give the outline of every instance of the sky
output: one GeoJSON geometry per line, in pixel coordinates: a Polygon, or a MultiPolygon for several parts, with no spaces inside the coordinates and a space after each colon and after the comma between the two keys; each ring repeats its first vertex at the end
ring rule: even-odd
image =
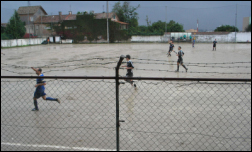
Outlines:
{"type": "MultiPolygon", "coordinates": [[[[218,27],[222,25],[228,25],[235,26],[236,20],[236,10],[237,12],[237,27],[240,31],[242,30],[243,18],[251,16],[251,1],[129,1],[131,6],[136,7],[139,3],[140,7],[135,11],[138,13],[138,21],[139,25],[147,25],[146,19],[147,15],[151,23],[156,22],[160,20],[164,22],[172,20],[181,24],[184,26],[184,30],[193,29],[197,29],[197,19],[198,21],[199,30],[208,31],[212,31],[218,27]]],[[[107,9],[107,1],[30,1],[30,6],[36,6],[41,5],[47,13],[49,15],[58,15],[60,10],[63,14],[67,14],[71,10],[73,14],[77,14],[78,11],[82,12],[86,11],[88,12],[93,11],[96,13],[101,13],[107,9]]],[[[7,23],[13,14],[15,9],[17,10],[21,6],[28,6],[28,1],[1,1],[1,23],[7,23]]],[[[109,12],[111,12],[115,3],[119,1],[108,1],[109,12]]],[[[123,1],[120,1],[121,5],[123,4],[123,1]]]]}

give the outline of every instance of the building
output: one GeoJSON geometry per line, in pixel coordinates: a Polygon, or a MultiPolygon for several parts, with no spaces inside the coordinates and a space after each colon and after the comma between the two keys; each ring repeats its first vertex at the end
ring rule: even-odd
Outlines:
{"type": "Polygon", "coordinates": [[[197,30],[191,29],[187,30],[184,31],[186,32],[188,33],[189,32],[197,32],[197,30]]]}
{"type": "MultiPolygon", "coordinates": [[[[61,10],[58,15],[46,15],[37,17],[37,18],[34,22],[34,28],[35,26],[34,33],[36,35],[40,35],[45,37],[52,35],[56,35],[55,31],[51,30],[51,26],[47,26],[51,24],[59,23],[58,27],[62,21],[67,20],[76,20],[76,18],[77,14],[72,14],[72,11],[68,11],[70,12],[66,15],[62,15],[62,14],[61,10]]],[[[112,13],[108,13],[108,18],[112,21],[116,22],[120,24],[120,29],[128,29],[128,23],[123,22],[119,21],[119,19],[117,15],[115,13],[111,12],[112,13]]],[[[107,13],[93,13],[96,20],[97,19],[106,19],[107,17],[107,13]]],[[[67,29],[73,27],[64,27],[67,29]]]]}
{"type": "Polygon", "coordinates": [[[22,6],[21,8],[20,6],[17,12],[19,14],[20,18],[21,21],[25,22],[26,26],[25,24],[26,29],[26,33],[29,33],[36,34],[35,32],[34,21],[35,21],[40,17],[48,14],[47,13],[41,6],[22,6]]]}
{"type": "Polygon", "coordinates": [[[244,32],[249,24],[251,24],[251,17],[244,17],[243,20],[243,26],[242,31],[244,32]]]}
{"type": "Polygon", "coordinates": [[[76,14],[72,14],[72,11],[69,11],[69,13],[65,15],[62,15],[62,11],[61,13],[60,11],[58,15],[51,15],[41,16],[35,20],[34,24],[35,28],[35,33],[36,35],[47,36],[53,35],[57,34],[52,30],[50,30],[51,28],[51,26],[47,26],[51,24],[59,23],[65,20],[76,20],[76,14]]]}
{"type": "MultiPolygon", "coordinates": [[[[112,19],[110,20],[116,22],[120,24],[120,29],[128,29],[128,27],[129,23],[127,23],[119,21],[119,19],[117,15],[115,13],[111,12],[112,13],[108,13],[108,19],[112,19]]],[[[106,19],[107,17],[107,13],[103,12],[104,13],[97,13],[93,14],[95,15],[95,19],[106,19]]]]}

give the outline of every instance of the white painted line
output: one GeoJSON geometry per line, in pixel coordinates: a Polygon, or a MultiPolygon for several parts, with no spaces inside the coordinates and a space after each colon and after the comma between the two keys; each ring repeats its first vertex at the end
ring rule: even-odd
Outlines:
{"type": "Polygon", "coordinates": [[[95,148],[79,147],[68,147],[64,146],[50,145],[39,145],[33,144],[35,145],[30,144],[14,143],[1,143],[1,145],[16,146],[28,147],[43,148],[52,148],[61,149],[72,150],[87,151],[116,151],[115,149],[111,150],[113,149],[101,149],[95,148]]]}

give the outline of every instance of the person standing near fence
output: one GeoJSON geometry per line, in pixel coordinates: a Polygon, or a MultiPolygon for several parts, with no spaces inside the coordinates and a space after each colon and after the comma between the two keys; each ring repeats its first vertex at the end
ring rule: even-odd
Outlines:
{"type": "MultiPolygon", "coordinates": [[[[122,66],[122,67],[126,67],[127,70],[126,77],[133,77],[133,73],[132,69],[134,69],[134,67],[132,61],[129,59],[131,58],[130,55],[126,55],[127,65],[122,66]]],[[[133,81],[130,79],[125,79],[126,82],[129,82],[133,87],[133,81]]],[[[136,88],[136,84],[134,84],[135,89],[136,88]]]]}
{"type": "Polygon", "coordinates": [[[177,54],[178,58],[177,63],[177,70],[174,72],[179,72],[179,64],[181,64],[185,69],[187,73],[188,67],[187,69],[185,65],[183,65],[183,58],[182,57],[184,56],[184,52],[181,50],[181,46],[179,46],[178,49],[179,50],[177,54]]]}
{"type": "Polygon", "coordinates": [[[168,52],[168,56],[171,56],[171,51],[173,51],[174,45],[173,41],[170,41],[169,51],[168,52]]]}
{"type": "Polygon", "coordinates": [[[217,44],[216,38],[214,42],[213,40],[213,50],[211,51],[214,51],[214,47],[216,52],[216,42],[217,44]]]}
{"type": "Polygon", "coordinates": [[[57,98],[46,97],[45,89],[44,85],[46,85],[46,83],[42,77],[44,76],[42,72],[42,69],[38,68],[39,69],[31,67],[36,73],[37,75],[41,77],[42,78],[37,78],[37,84],[35,85],[36,89],[34,93],[34,98],[33,96],[34,104],[35,108],[31,110],[34,111],[39,111],[37,100],[38,99],[41,97],[45,100],[55,101],[59,103],[60,103],[60,100],[57,98]]]}

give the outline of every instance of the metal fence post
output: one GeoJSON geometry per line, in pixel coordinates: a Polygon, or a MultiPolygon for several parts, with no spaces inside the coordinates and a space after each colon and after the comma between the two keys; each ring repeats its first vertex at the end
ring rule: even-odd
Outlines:
{"type": "Polygon", "coordinates": [[[117,66],[115,70],[116,78],[115,77],[116,83],[116,139],[117,147],[117,151],[120,151],[119,144],[119,129],[120,125],[119,122],[120,124],[119,117],[119,69],[122,62],[125,57],[126,56],[121,55],[119,60],[117,64],[117,66]]]}

